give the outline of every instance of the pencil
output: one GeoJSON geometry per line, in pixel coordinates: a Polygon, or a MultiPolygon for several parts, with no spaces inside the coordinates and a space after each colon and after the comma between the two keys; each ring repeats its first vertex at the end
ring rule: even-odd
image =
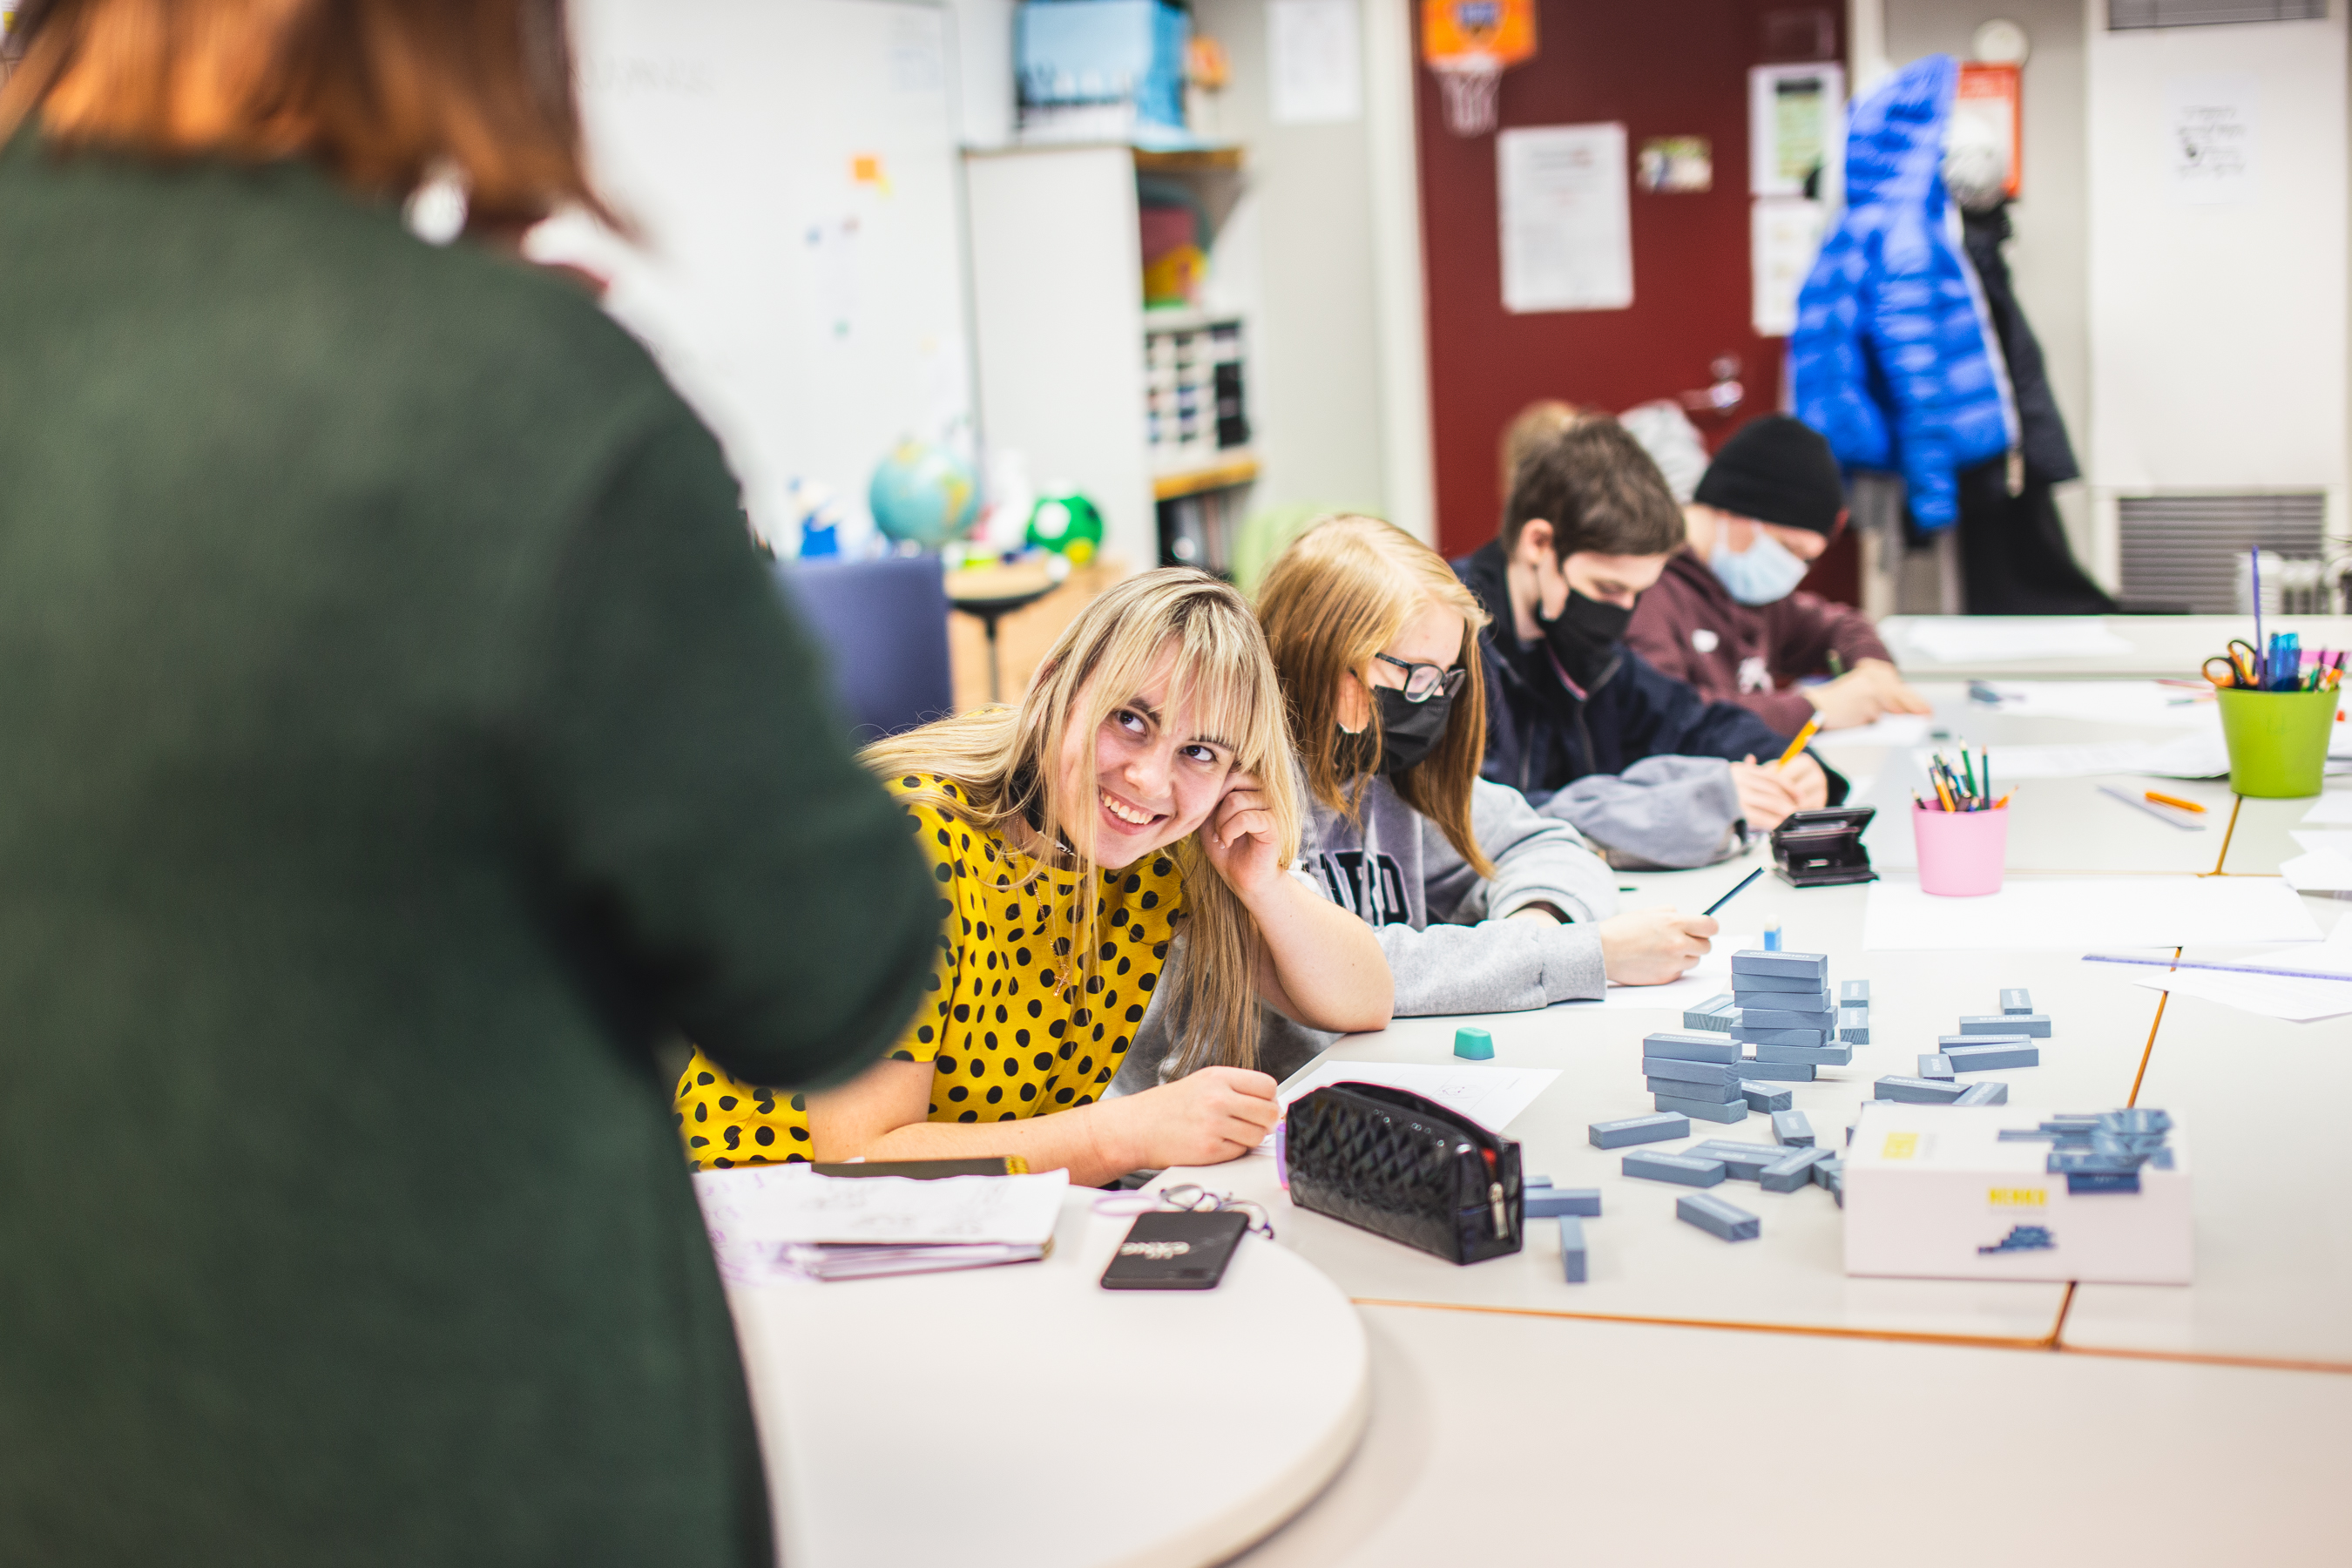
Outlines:
{"type": "Polygon", "coordinates": [[[1784,769],[1788,763],[1801,753],[1821,728],[1821,721],[1818,713],[1807,721],[1775,763],[1776,769],[1784,769]]]}
{"type": "Polygon", "coordinates": [[[1712,917],[1734,898],[1763,875],[1765,868],[1759,867],[1752,871],[1731,889],[1703,911],[1705,916],[1712,917]]]}
{"type": "Polygon", "coordinates": [[[2201,805],[2189,800],[2151,790],[2145,792],[2145,798],[2149,801],[2197,814],[2204,814],[2207,808],[2201,805]]]}

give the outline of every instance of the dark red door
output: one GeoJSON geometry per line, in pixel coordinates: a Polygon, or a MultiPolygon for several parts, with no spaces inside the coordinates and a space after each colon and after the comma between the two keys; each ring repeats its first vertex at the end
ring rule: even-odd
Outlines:
{"type": "MultiPolygon", "coordinates": [[[[1746,400],[1728,416],[1692,415],[1712,446],[1744,419],[1779,405],[1783,341],[1755,336],[1750,318],[1748,69],[1767,61],[1832,57],[1841,46],[1837,12],[1763,0],[1540,0],[1538,56],[1503,76],[1498,104],[1502,128],[1622,122],[1631,157],[1651,138],[1702,136],[1712,144],[1713,188],[1704,193],[1630,192],[1634,303],[1627,309],[1510,315],[1502,303],[1495,136],[1457,137],[1445,127],[1438,83],[1425,67],[1418,68],[1417,112],[1439,543],[1448,555],[1463,554],[1493,536],[1500,512],[1497,443],[1511,417],[1529,402],[1550,397],[1618,412],[1641,402],[1708,388],[1714,361],[1736,355],[1746,400]]],[[[1850,601],[1853,595],[1852,545],[1845,540],[1806,584],[1850,601]]]]}

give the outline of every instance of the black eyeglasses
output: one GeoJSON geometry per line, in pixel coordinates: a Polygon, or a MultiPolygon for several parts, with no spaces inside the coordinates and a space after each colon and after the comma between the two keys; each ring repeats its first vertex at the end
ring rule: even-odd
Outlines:
{"type": "Polygon", "coordinates": [[[1441,690],[1450,699],[1458,696],[1468,678],[1467,666],[1448,669],[1433,664],[1407,662],[1383,653],[1375,653],[1374,658],[1405,671],[1406,678],[1402,691],[1407,700],[1416,704],[1425,702],[1441,690]]]}

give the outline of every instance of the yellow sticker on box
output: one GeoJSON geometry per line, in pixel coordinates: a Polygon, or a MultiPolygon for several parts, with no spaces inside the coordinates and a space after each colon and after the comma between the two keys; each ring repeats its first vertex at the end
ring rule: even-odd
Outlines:
{"type": "Polygon", "coordinates": [[[2047,1194],[2045,1187],[2027,1187],[2007,1188],[1996,1187],[1989,1189],[1988,1199],[1990,1205],[1996,1207],[2013,1206],[2046,1206],[2047,1194]]]}
{"type": "Polygon", "coordinates": [[[1918,1154],[1919,1133],[1914,1131],[1889,1132],[1885,1137],[1882,1150],[1882,1157],[1890,1160],[1910,1160],[1918,1154]]]}

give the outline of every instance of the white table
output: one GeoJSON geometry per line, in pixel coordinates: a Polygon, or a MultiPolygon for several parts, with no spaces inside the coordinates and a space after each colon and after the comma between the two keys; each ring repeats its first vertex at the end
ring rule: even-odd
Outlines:
{"type": "Polygon", "coordinates": [[[1187,1568],[1227,1559],[1290,1517],[1322,1488],[1354,1449],[1369,1412],[1367,1351],[1360,1320],[1341,1291],[1296,1252],[1247,1237],[1214,1291],[1103,1291],[1097,1281],[1131,1220],[1093,1213],[1099,1193],[1084,1189],[1066,1199],[1053,1253],[1043,1264],[887,1279],[735,1289],[729,1293],[760,1425],[782,1560],[795,1568],[904,1568],[914,1563],[1030,1568],[1187,1568]]]}
{"type": "MultiPolygon", "coordinates": [[[[1899,616],[1885,617],[1877,627],[1900,666],[1914,679],[2044,677],[2070,679],[2174,677],[2195,679],[2206,656],[2221,653],[2231,637],[2252,640],[2252,617],[2237,616],[2118,616],[2097,617],[1951,617],[1899,616]],[[2095,625],[2126,646],[2116,651],[2084,654],[2035,652],[2027,647],[2055,627],[2062,637],[2085,624],[2095,625]],[[1937,658],[1926,648],[1939,626],[1956,623],[1970,640],[2014,637],[2019,652],[1986,651],[1954,659],[1937,658]]],[[[2264,637],[2274,631],[2298,633],[2305,648],[2352,645],[2352,618],[2320,616],[2265,616],[2264,637]]]]}

